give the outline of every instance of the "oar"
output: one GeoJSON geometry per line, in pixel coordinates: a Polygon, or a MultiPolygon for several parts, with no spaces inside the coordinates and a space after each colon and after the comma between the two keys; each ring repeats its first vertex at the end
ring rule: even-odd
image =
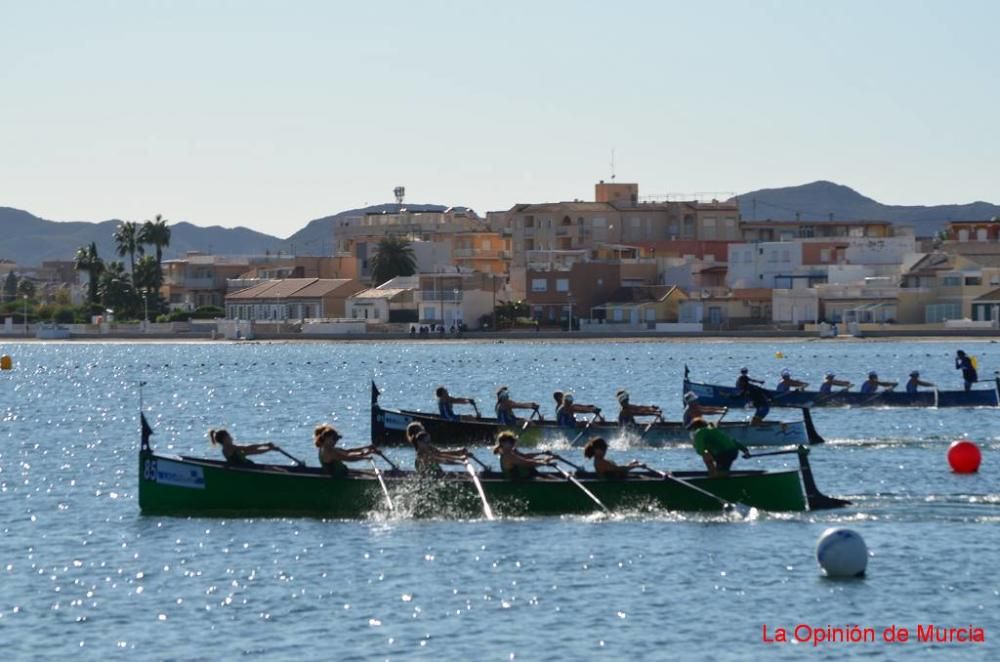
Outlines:
{"type": "Polygon", "coordinates": [[[610,512],[608,508],[601,502],[599,498],[595,495],[573,476],[557,465],[553,465],[556,471],[561,474],[564,478],[572,483],[577,487],[585,494],[598,506],[606,513],[610,512]]]}
{"type": "Polygon", "coordinates": [[[470,399],[470,404],[474,410],[475,412],[476,418],[478,419],[482,418],[475,401],[470,399]]]}
{"type": "Polygon", "coordinates": [[[562,462],[567,465],[571,467],[577,472],[581,472],[584,470],[578,465],[573,463],[561,456],[557,454],[550,451],[544,451],[544,453],[553,459],[562,462]]]}
{"type": "Polygon", "coordinates": [[[490,467],[489,467],[475,456],[469,453],[469,459],[473,460],[477,464],[485,471],[491,471],[490,467]]]}
{"type": "Polygon", "coordinates": [[[724,407],[724,411],[723,412],[716,421],[714,425],[718,426],[729,412],[729,408],[728,407],[724,407]]]}
{"type": "Polygon", "coordinates": [[[380,485],[386,500],[389,510],[393,512],[394,508],[392,500],[381,472],[373,459],[369,458],[371,465],[380,485]]]}
{"type": "Polygon", "coordinates": [[[571,446],[577,446],[577,442],[587,433],[599,415],[599,413],[595,413],[583,429],[574,438],[570,443],[571,446]]]}
{"type": "Polygon", "coordinates": [[[729,502],[714,494],[683,479],[677,477],[668,472],[664,472],[653,468],[643,464],[642,467],[666,480],[670,480],[702,495],[712,499],[720,504],[725,512],[736,510],[742,517],[746,517],[750,510],[750,506],[739,502],[735,504],[729,502]]]}
{"type": "Polygon", "coordinates": [[[300,466],[305,466],[305,462],[302,461],[291,455],[278,446],[273,444],[272,445],[272,449],[276,451],[297,463],[300,466]]]}
{"type": "Polygon", "coordinates": [[[393,471],[398,471],[400,470],[396,463],[386,457],[384,453],[376,448],[375,453],[381,458],[391,467],[393,471]]]}
{"type": "Polygon", "coordinates": [[[480,498],[482,502],[484,514],[487,519],[491,521],[495,519],[492,509],[487,500],[484,490],[480,481],[474,470],[467,460],[464,460],[464,464],[467,471],[471,477],[474,484],[478,492],[480,498]]]}
{"type": "Polygon", "coordinates": [[[662,421],[662,414],[657,414],[644,428],[642,432],[638,437],[637,441],[641,441],[644,437],[650,430],[657,421],[662,421]]]}
{"type": "Polygon", "coordinates": [[[535,415],[539,414],[538,408],[534,408],[532,414],[526,419],[521,428],[521,432],[525,431],[528,427],[535,415]]]}
{"type": "Polygon", "coordinates": [[[777,455],[794,454],[799,454],[799,449],[797,446],[796,448],[783,450],[766,452],[760,453],[754,453],[748,456],[751,458],[756,458],[760,457],[777,455]]]}

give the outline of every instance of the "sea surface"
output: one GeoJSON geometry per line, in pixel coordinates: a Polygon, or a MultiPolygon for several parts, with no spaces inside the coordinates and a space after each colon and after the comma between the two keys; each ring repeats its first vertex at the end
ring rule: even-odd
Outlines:
{"type": "MultiPolygon", "coordinates": [[[[136,503],[140,405],[154,428],[158,452],[216,456],[206,437],[209,427],[227,427],[239,442],[270,440],[314,465],[311,429],[320,422],[336,424],[349,444],[368,443],[370,380],[382,389],[382,405],[433,410],[436,385],[476,398],[485,415],[497,386],[508,384],[515,399],[538,401],[552,415],[551,391],[562,389],[614,413],[614,392],[624,386],[637,404],[661,404],[672,418],[679,417],[684,365],[696,380],[731,383],[743,365],[772,384],[783,367],[816,386],[828,369],[859,384],[869,369],[901,382],[912,368],[943,388],[961,388],[952,357],[959,346],[977,357],[984,378],[1000,367],[1000,345],[988,343],[814,341],[758,342],[510,342],[432,341],[409,343],[0,343],[15,367],[0,374],[0,644],[4,659],[234,659],[641,659],[844,658],[997,659],[1000,654],[1000,410],[822,410],[813,415],[828,443],[812,450],[813,471],[823,492],[855,501],[848,509],[798,514],[704,515],[640,512],[578,517],[486,520],[410,519],[374,512],[363,521],[143,517],[136,503]],[[813,553],[818,535],[831,526],[850,526],[866,539],[871,555],[866,579],[839,582],[821,577],[813,553]],[[856,625],[878,631],[876,643],[766,643],[762,632],[802,625],[820,628],[856,625]],[[985,453],[981,473],[965,476],[950,472],[944,455],[951,440],[965,437],[978,442],[985,453]],[[920,643],[917,625],[984,629],[986,643],[920,643]],[[881,633],[890,626],[909,629],[910,642],[885,643],[881,633]]],[[[700,461],[690,448],[650,449],[617,440],[611,456],[671,469],[698,469],[700,461]]],[[[789,464],[782,456],[739,463],[778,469],[789,464]]],[[[413,458],[398,448],[391,455],[405,465],[413,458]]],[[[771,418],[794,418],[796,412],[774,411],[771,418]]]]}

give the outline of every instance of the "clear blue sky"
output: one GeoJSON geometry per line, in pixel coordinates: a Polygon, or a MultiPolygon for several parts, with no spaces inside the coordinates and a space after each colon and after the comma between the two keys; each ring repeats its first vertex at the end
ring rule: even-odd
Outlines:
{"type": "Polygon", "coordinates": [[[744,191],[829,178],[889,204],[932,204],[1000,199],[1000,2],[726,2],[386,1],[72,2],[0,0],[0,203],[56,220],[146,219],[156,213],[201,225],[242,225],[285,237],[316,216],[390,200],[393,186],[406,185],[409,201],[469,205],[482,212],[522,202],[591,198],[593,182],[610,175],[610,150],[615,149],[618,181],[639,181],[641,193],[744,191]]]}

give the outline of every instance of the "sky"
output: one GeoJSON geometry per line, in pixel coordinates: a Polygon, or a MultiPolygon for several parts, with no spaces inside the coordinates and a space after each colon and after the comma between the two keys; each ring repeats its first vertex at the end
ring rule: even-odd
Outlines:
{"type": "Polygon", "coordinates": [[[285,238],[316,217],[391,200],[394,186],[406,186],[408,202],[471,206],[482,214],[518,203],[593,198],[593,183],[614,173],[619,181],[638,181],[641,195],[707,192],[733,193],[832,179],[886,204],[1000,203],[1000,3],[988,1],[697,1],[608,2],[539,0],[447,1],[111,1],[0,0],[0,205],[21,208],[50,220],[145,220],[160,212],[172,222],[247,227],[285,238]]]}

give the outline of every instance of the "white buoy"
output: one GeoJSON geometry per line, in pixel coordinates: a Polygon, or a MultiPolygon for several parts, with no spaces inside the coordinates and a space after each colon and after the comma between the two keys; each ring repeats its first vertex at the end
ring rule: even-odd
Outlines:
{"type": "Polygon", "coordinates": [[[868,558],[868,549],[861,535],[851,529],[843,528],[829,528],[823,532],[817,542],[816,551],[816,557],[820,566],[828,577],[842,578],[863,576],[866,570],[868,558]]]}

